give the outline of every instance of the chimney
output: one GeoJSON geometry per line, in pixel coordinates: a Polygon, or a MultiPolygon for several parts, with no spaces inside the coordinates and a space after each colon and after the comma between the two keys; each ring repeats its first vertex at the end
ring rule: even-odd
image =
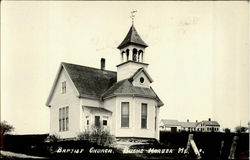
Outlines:
{"type": "Polygon", "coordinates": [[[198,120],[196,120],[196,123],[198,123],[198,120]]]}
{"type": "Polygon", "coordinates": [[[209,118],[208,121],[211,121],[211,118],[209,118]]]}
{"type": "Polygon", "coordinates": [[[105,58],[101,58],[101,70],[105,70],[105,58]]]}
{"type": "Polygon", "coordinates": [[[189,122],[189,119],[187,119],[187,122],[189,122]]]}

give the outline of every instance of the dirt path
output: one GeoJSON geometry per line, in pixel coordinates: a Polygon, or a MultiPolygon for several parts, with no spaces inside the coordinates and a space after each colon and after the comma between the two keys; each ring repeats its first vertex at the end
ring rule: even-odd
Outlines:
{"type": "Polygon", "coordinates": [[[17,153],[6,151],[4,151],[0,150],[0,157],[4,156],[2,157],[15,158],[24,158],[39,159],[46,159],[46,157],[31,156],[29,155],[17,153]]]}

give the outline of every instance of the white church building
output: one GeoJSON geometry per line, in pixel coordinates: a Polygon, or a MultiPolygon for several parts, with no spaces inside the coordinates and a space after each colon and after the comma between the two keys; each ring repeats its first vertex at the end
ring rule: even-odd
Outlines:
{"type": "Polygon", "coordinates": [[[113,135],[118,138],[124,137],[145,138],[150,138],[159,139],[159,128],[158,124],[159,118],[159,108],[164,105],[150,85],[153,81],[147,70],[148,64],[144,62],[145,50],[148,45],[141,39],[133,24],[130,29],[125,38],[118,47],[120,51],[121,63],[117,65],[117,72],[105,70],[105,59],[101,59],[101,65],[100,69],[74,64],[66,63],[62,62],[60,66],[46,103],[50,110],[50,134],[56,134],[65,139],[75,137],[80,133],[87,130],[91,130],[92,126],[101,127],[105,128],[113,135]]]}

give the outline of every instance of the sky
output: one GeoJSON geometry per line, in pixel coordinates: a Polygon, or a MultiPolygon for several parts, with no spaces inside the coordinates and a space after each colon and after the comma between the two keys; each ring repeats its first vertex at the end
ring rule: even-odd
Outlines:
{"type": "Polygon", "coordinates": [[[180,121],[201,121],[210,118],[219,122],[222,129],[227,127],[233,129],[237,125],[247,126],[249,118],[249,24],[248,9],[249,5],[247,1],[159,1],[155,2],[149,1],[103,1],[97,2],[71,1],[2,1],[1,6],[1,121],[5,120],[15,127],[15,134],[49,133],[49,108],[45,104],[50,91],[58,69],[61,62],[66,62],[99,68],[101,58],[106,58],[106,69],[116,71],[116,65],[120,64],[120,55],[117,47],[125,37],[131,25],[130,11],[137,10],[134,25],[141,37],[149,46],[145,52],[145,62],[149,64],[148,71],[154,81],[151,85],[164,103],[160,110],[160,119],[176,119],[180,121]]]}

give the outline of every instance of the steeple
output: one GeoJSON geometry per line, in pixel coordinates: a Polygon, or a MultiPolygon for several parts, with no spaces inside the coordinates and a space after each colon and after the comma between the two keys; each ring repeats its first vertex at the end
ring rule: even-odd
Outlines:
{"type": "Polygon", "coordinates": [[[149,46],[141,39],[141,38],[135,28],[133,24],[131,25],[133,26],[131,26],[129,31],[124,39],[121,43],[121,44],[116,48],[121,49],[129,45],[129,44],[133,44],[138,45],[145,48],[149,46]]]}
{"type": "Polygon", "coordinates": [[[145,48],[149,46],[142,40],[142,39],[139,35],[134,26],[134,24],[132,24],[129,30],[129,31],[124,39],[121,43],[117,48],[120,49],[121,59],[121,63],[123,63],[127,61],[142,62],[143,64],[144,60],[144,56],[145,48]]]}
{"type": "Polygon", "coordinates": [[[142,40],[135,28],[133,22],[133,18],[132,20],[132,24],[126,36],[119,46],[117,47],[120,51],[121,62],[118,66],[117,64],[117,80],[119,81],[128,78],[134,74],[138,69],[142,68],[146,69],[148,65],[149,64],[144,63],[145,55],[145,48],[149,46],[142,40]]]}

